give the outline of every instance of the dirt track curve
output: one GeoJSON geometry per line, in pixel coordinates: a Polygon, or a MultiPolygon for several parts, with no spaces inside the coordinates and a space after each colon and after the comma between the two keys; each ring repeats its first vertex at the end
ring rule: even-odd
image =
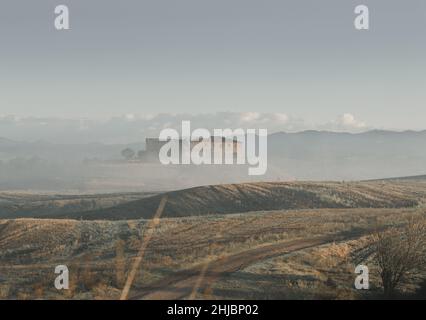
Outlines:
{"type": "Polygon", "coordinates": [[[212,261],[207,264],[203,264],[188,270],[180,271],[156,282],[148,286],[137,292],[135,291],[130,295],[131,299],[162,300],[166,300],[191,299],[195,297],[195,292],[201,291],[211,285],[216,279],[221,278],[229,274],[240,270],[252,264],[271,258],[296,251],[301,250],[336,241],[340,241],[346,239],[356,236],[352,234],[350,235],[328,236],[308,239],[283,242],[271,245],[263,246],[252,249],[212,261]]]}

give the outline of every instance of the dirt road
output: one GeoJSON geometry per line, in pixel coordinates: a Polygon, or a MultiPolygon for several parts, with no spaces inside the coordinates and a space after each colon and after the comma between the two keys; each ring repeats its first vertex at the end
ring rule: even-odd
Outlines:
{"type": "Polygon", "coordinates": [[[131,299],[138,299],[157,300],[168,299],[172,300],[194,298],[197,291],[201,291],[213,283],[218,278],[224,277],[227,274],[235,272],[260,261],[292,252],[340,240],[348,237],[338,236],[328,236],[309,239],[284,242],[271,245],[263,246],[248,250],[213,261],[207,264],[203,264],[191,269],[175,273],[146,287],[141,291],[131,294],[131,299]]]}

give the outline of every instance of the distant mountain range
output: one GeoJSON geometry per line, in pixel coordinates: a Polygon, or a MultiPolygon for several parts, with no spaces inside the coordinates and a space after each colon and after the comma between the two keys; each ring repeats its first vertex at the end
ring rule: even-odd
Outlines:
{"type": "MultiPolygon", "coordinates": [[[[404,131],[400,132],[380,130],[374,130],[361,133],[352,133],[308,130],[294,133],[277,132],[269,135],[268,139],[269,155],[274,156],[283,156],[291,158],[308,158],[315,155],[320,155],[325,157],[346,156],[375,156],[379,151],[382,155],[399,156],[426,156],[426,131],[404,131]]],[[[97,157],[106,159],[119,158],[121,149],[129,147],[137,151],[144,148],[145,142],[122,144],[89,143],[59,144],[41,140],[29,142],[23,141],[14,141],[0,136],[0,161],[2,154],[6,154],[10,157],[25,156],[37,156],[43,158],[54,158],[59,150],[61,154],[65,153],[68,159],[83,159],[89,157],[97,157]]]]}
{"type": "Polygon", "coordinates": [[[270,135],[268,141],[269,149],[272,155],[283,155],[287,154],[291,156],[306,157],[319,154],[326,157],[345,156],[374,156],[378,155],[403,156],[426,156],[426,131],[409,131],[399,132],[374,130],[366,132],[354,134],[348,133],[339,133],[323,131],[305,131],[297,133],[275,133],[270,135]]]}
{"type": "Polygon", "coordinates": [[[408,131],[400,132],[376,130],[355,134],[315,131],[307,131],[296,133],[276,133],[269,136],[268,143],[270,162],[274,167],[279,167],[287,172],[296,179],[323,180],[347,179],[352,180],[387,177],[420,175],[426,173],[426,131],[408,131]]]}

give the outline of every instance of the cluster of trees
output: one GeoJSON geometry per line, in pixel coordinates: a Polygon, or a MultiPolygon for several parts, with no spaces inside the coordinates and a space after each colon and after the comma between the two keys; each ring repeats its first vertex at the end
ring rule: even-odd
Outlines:
{"type": "Polygon", "coordinates": [[[139,150],[141,151],[136,152],[131,148],[125,148],[127,149],[122,150],[121,154],[123,158],[124,158],[129,161],[130,160],[134,159],[138,159],[142,158],[143,154],[144,154],[144,150],[139,150]]]}

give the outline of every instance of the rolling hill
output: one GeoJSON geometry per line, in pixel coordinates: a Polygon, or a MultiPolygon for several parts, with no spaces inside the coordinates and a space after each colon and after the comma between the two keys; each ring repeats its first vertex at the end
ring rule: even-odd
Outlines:
{"type": "Polygon", "coordinates": [[[175,217],[194,216],[214,214],[228,214],[255,211],[305,209],[322,208],[399,208],[420,206],[426,192],[426,185],[422,184],[413,189],[409,183],[389,183],[381,181],[375,182],[328,182],[324,183],[308,182],[285,182],[236,184],[204,186],[170,192],[120,204],[112,207],[82,212],[54,214],[48,217],[53,218],[77,218],[91,220],[105,219],[111,220],[151,218],[158,206],[161,199],[165,194],[169,197],[162,217],[175,217]]]}

